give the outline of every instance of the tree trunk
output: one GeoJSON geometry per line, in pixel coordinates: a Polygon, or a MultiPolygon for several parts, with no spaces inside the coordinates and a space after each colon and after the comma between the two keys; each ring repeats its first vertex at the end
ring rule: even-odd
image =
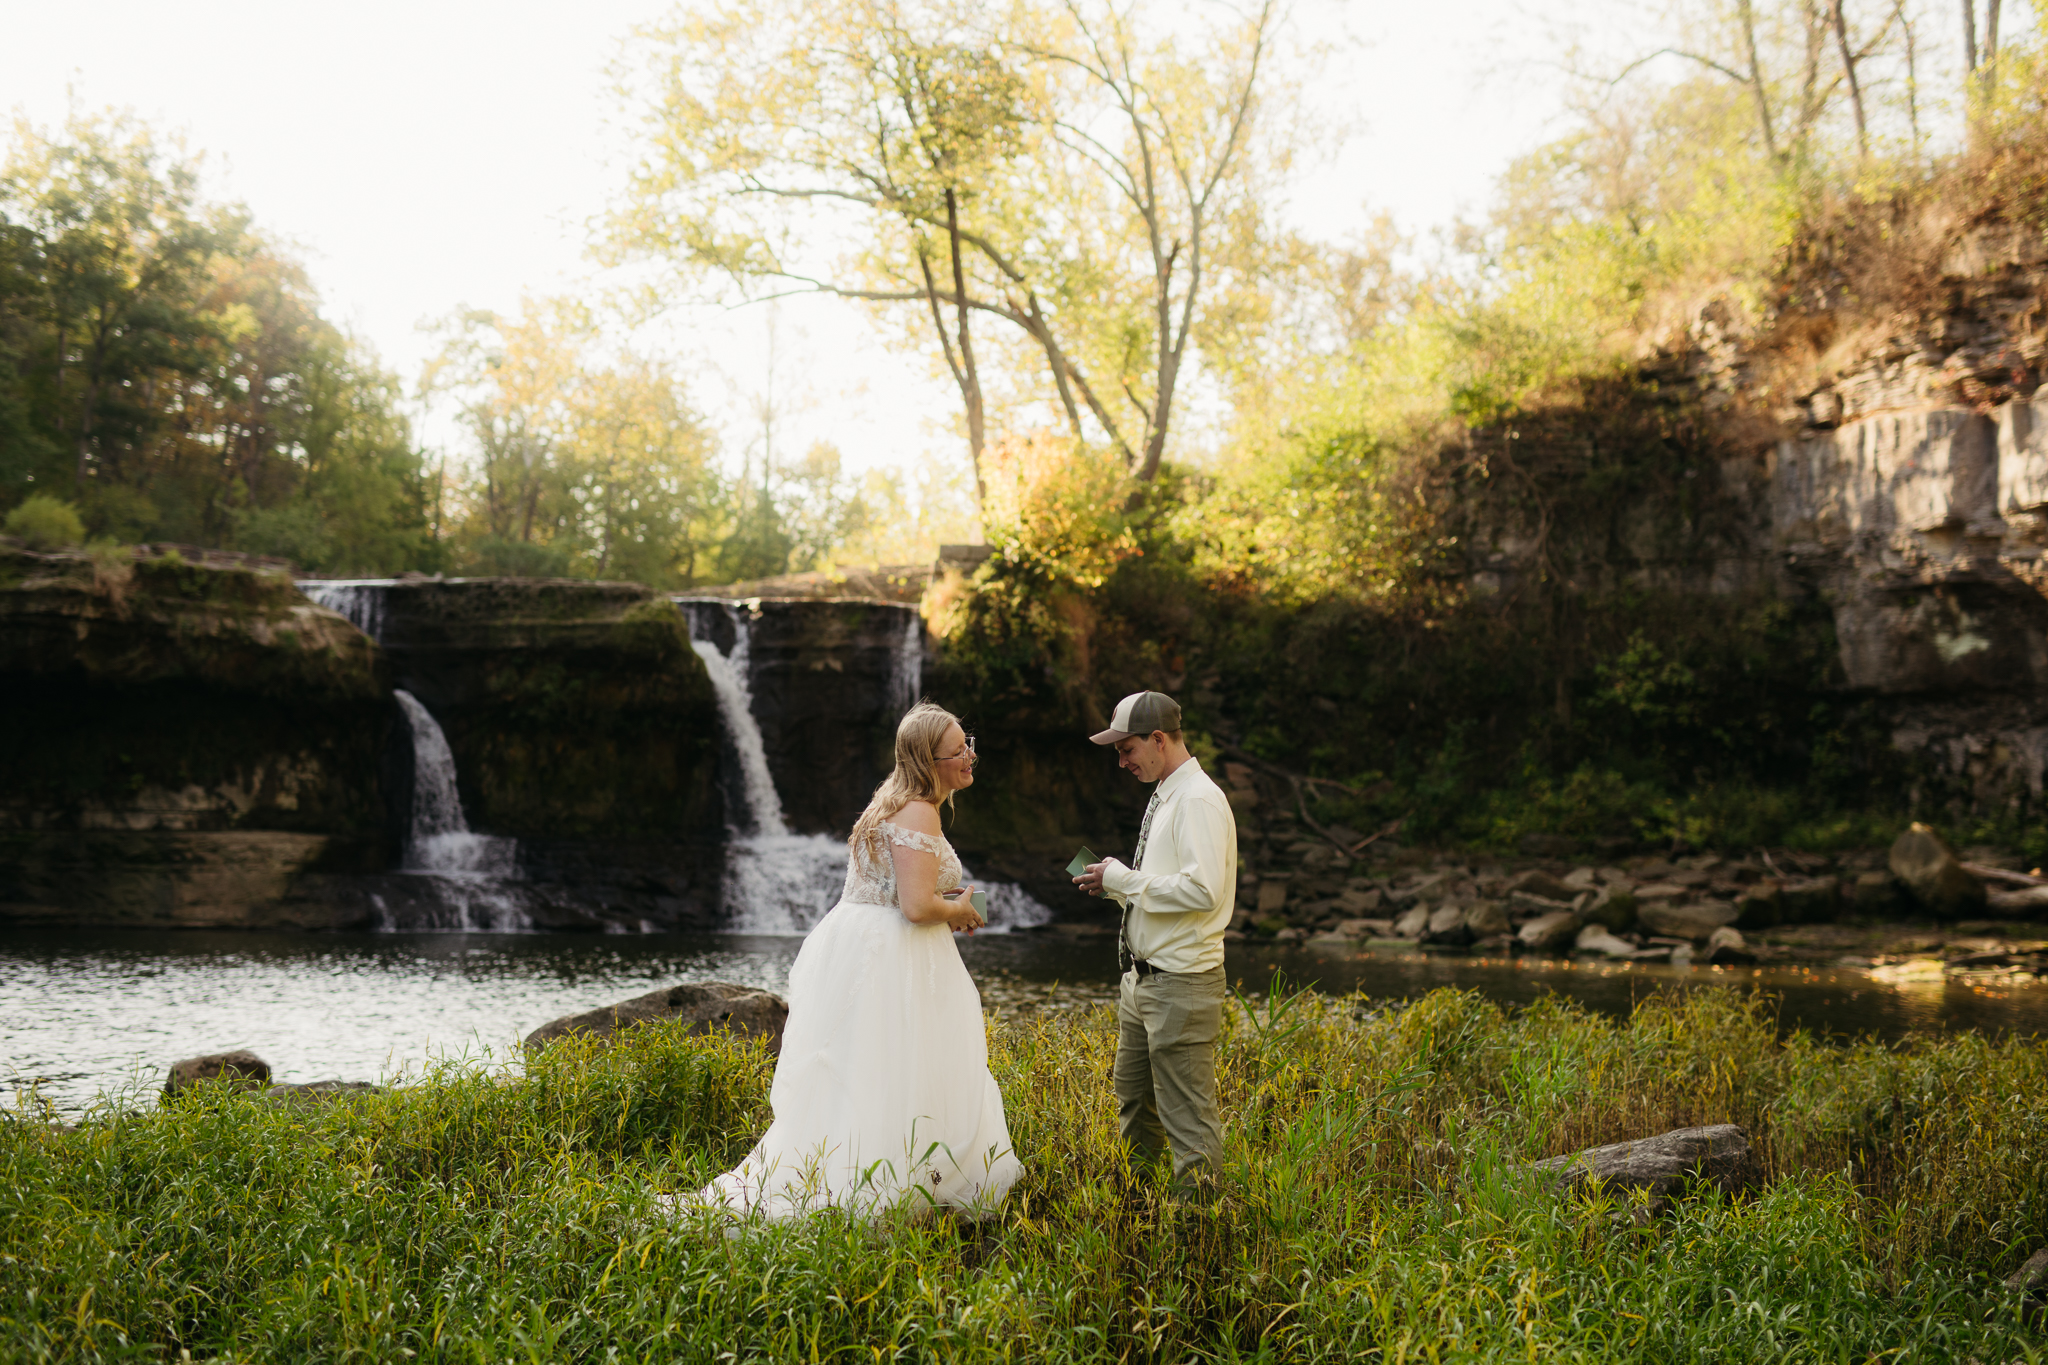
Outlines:
{"type": "Polygon", "coordinates": [[[1847,32],[1844,0],[1833,0],[1832,7],[1833,26],[1851,97],[1852,109],[1858,136],[1859,152],[1862,159],[1868,160],[1870,151],[1864,103],[1856,70],[1856,59],[1850,45],[1847,32]]]}
{"type": "Polygon", "coordinates": [[[969,314],[955,189],[949,185],[945,191],[948,222],[949,245],[956,307],[958,340],[963,378],[961,386],[966,413],[970,450],[975,480],[977,511],[983,506],[986,490],[983,469],[983,456],[985,445],[985,421],[983,397],[970,338],[969,314]]]}

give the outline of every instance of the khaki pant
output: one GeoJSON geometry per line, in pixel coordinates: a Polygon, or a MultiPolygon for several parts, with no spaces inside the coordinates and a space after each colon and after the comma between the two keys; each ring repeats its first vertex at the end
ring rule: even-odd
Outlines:
{"type": "Polygon", "coordinates": [[[1175,1181],[1217,1176],[1222,1163],[1222,1130],[1216,1095],[1215,1043],[1219,1035],[1226,987],[1223,967],[1197,973],[1156,973],[1140,977],[1134,969],[1122,977],[1119,996],[1119,1042],[1114,1069],[1114,1085],[1120,1108],[1120,1133],[1143,1158],[1155,1157],[1171,1143],[1175,1181]]]}

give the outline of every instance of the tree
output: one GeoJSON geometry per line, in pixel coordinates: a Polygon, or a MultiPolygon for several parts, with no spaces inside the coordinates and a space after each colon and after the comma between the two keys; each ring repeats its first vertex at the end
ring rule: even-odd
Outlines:
{"type": "Polygon", "coordinates": [[[1218,280],[1252,259],[1263,234],[1260,179],[1283,172],[1290,147],[1283,128],[1261,124],[1277,10],[1273,4],[1187,36],[1158,34],[1140,0],[993,11],[966,0],[909,5],[892,0],[729,0],[641,33],[645,83],[626,92],[647,102],[641,161],[610,221],[612,259],[653,258],[748,297],[810,292],[915,308],[927,318],[961,394],[978,490],[990,385],[969,319],[978,315],[1008,324],[1008,373],[1018,402],[1052,401],[1074,434],[1106,441],[1139,480],[1156,476],[1218,280]]]}
{"type": "Polygon", "coordinates": [[[710,463],[714,443],[676,375],[662,361],[605,345],[596,317],[578,302],[556,299],[531,301],[516,318],[478,311],[461,314],[445,325],[445,346],[425,381],[428,393],[453,395],[474,443],[473,458],[457,478],[458,540],[472,560],[499,571],[573,573],[679,586],[694,580],[708,547],[720,538],[726,506],[722,484],[710,463]]]}

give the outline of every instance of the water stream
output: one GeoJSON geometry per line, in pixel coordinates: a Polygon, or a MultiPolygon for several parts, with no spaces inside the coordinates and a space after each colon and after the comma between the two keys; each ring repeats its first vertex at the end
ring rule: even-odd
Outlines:
{"type": "MultiPolygon", "coordinates": [[[[734,821],[728,848],[724,902],[727,925],[732,932],[753,935],[806,934],[840,897],[848,858],[845,842],[825,835],[795,833],[790,829],[766,757],[765,741],[753,709],[750,675],[751,614],[732,604],[719,604],[734,639],[728,654],[707,638],[693,638],[693,646],[709,672],[725,729],[736,753],[742,809],[734,821]]],[[[904,610],[906,621],[892,650],[886,697],[889,715],[898,715],[916,700],[922,685],[922,624],[914,611],[904,610]]],[[[1048,922],[1052,913],[1021,887],[1008,883],[984,883],[969,873],[965,879],[989,895],[989,929],[997,933],[1048,922]]]]}

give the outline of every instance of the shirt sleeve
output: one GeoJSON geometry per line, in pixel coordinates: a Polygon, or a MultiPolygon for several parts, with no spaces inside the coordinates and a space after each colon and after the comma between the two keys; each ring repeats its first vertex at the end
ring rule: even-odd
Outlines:
{"type": "Polygon", "coordinates": [[[1128,867],[1115,859],[1107,860],[1103,877],[1104,889],[1132,907],[1153,914],[1208,913],[1218,908],[1226,866],[1226,850],[1229,841],[1228,810],[1212,800],[1190,799],[1177,802],[1172,813],[1172,846],[1178,855],[1179,866],[1169,871],[1149,873],[1128,867]]]}

